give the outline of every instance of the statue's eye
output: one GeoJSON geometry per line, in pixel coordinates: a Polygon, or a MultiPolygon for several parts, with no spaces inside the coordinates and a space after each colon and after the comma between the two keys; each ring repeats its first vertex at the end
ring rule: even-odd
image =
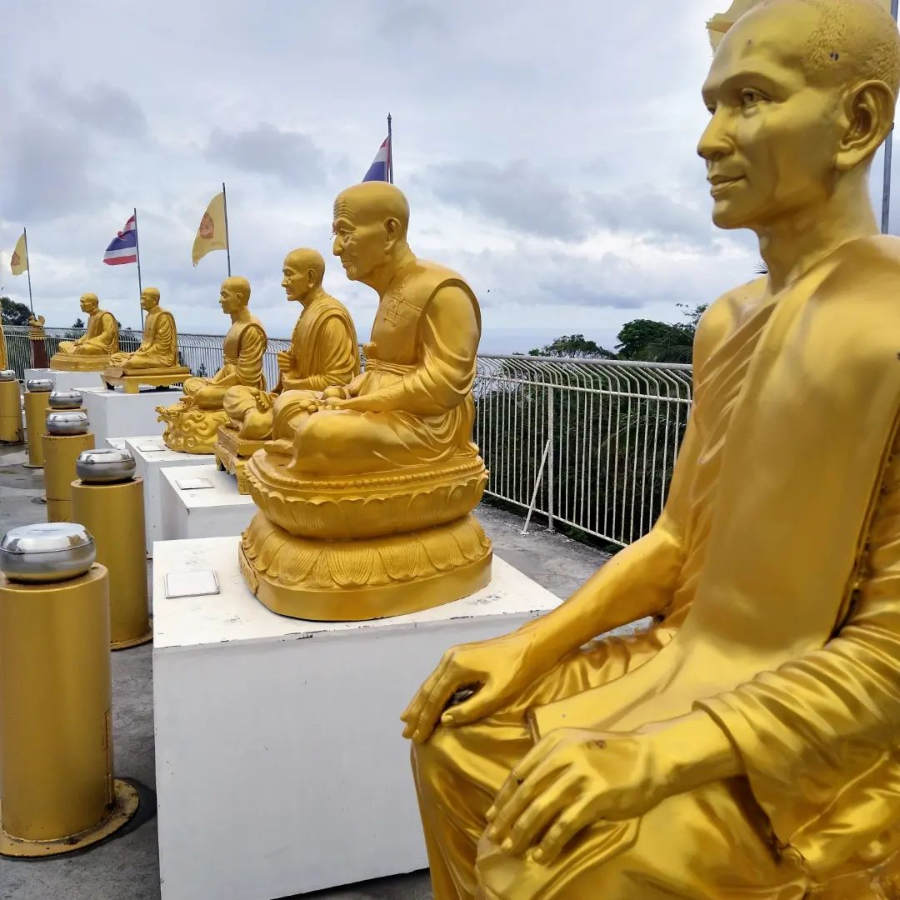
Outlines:
{"type": "Polygon", "coordinates": [[[763,101],[764,99],[763,95],[758,91],[753,89],[745,89],[741,91],[741,104],[744,109],[749,108],[754,106],[763,101]]]}

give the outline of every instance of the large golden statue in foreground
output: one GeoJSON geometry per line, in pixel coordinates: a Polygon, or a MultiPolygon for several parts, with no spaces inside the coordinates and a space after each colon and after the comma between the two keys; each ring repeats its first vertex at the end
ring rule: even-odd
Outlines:
{"type": "Polygon", "coordinates": [[[185,379],[183,385],[184,394],[179,402],[169,407],[157,407],[159,420],[166,423],[163,438],[169,448],[177,451],[200,454],[210,454],[214,451],[217,429],[229,419],[222,405],[227,391],[236,386],[244,386],[264,392],[266,386],[262,368],[267,339],[263,326],[248,308],[251,292],[250,282],[243,277],[233,276],[226,279],[221,285],[220,304],[223,312],[230,316],[232,324],[225,337],[223,346],[224,364],[212,377],[193,377],[185,379]]]}
{"type": "Polygon", "coordinates": [[[159,306],[160,292],[156,287],[147,287],[142,290],[140,301],[141,308],[146,312],[142,341],[137,350],[131,353],[116,353],[110,360],[110,364],[103,372],[103,378],[109,385],[122,385],[127,393],[136,393],[142,384],[160,387],[181,383],[191,370],[178,364],[178,351],[177,332],[173,314],[159,306]]]}
{"type": "Polygon", "coordinates": [[[463,597],[487,583],[490,575],[490,544],[471,512],[480,499],[488,476],[471,438],[474,410],[472,391],[481,320],[477,300],[466,282],[453,271],[416,259],[406,241],[409,212],[405,196],[391,184],[370,182],[347,189],[334,201],[334,249],[349,276],[377,290],[380,300],[366,354],[367,370],[345,386],[316,391],[285,391],[275,402],[274,440],[254,455],[246,467],[252,495],[260,510],[241,539],[241,567],[248,582],[261,601],[277,612],[304,618],[336,620],[363,619],[409,612],[463,597]]]}
{"type": "Polygon", "coordinates": [[[694,351],[695,404],[663,514],[650,533],[615,557],[558,609],[506,637],[450,649],[403,715],[414,744],[413,760],[436,898],[608,898],[618,900],[737,898],[897,898],[900,879],[900,240],[879,236],[867,192],[870,161],[892,126],[900,72],[900,40],[891,18],[875,0],[773,0],[741,17],[719,46],[702,94],[712,116],[698,148],[706,163],[718,226],[755,230],[769,275],[730,291],[711,306],[699,324],[694,351]],[[650,629],[626,638],[592,638],[645,615],[656,619],[650,629]]]}
{"type": "Polygon", "coordinates": [[[278,353],[279,379],[272,393],[256,387],[234,386],[225,393],[222,405],[230,421],[219,428],[214,451],[220,467],[236,475],[240,493],[249,493],[245,470],[247,460],[271,438],[274,421],[273,402],[285,391],[307,390],[321,391],[328,387],[345,385],[360,372],[356,332],[350,314],[339,301],[325,292],[322,287],[325,267],[321,254],[312,249],[299,248],[290,252],[284,260],[282,285],[289,301],[298,301],[303,307],[293,331],[290,350],[278,353]]]}
{"type": "Polygon", "coordinates": [[[119,333],[117,320],[112,313],[100,309],[97,294],[87,293],[80,297],[80,309],[89,316],[85,334],[75,340],[60,342],[58,350],[50,359],[50,368],[59,371],[100,371],[109,364],[111,355],[118,352],[119,333]]]}

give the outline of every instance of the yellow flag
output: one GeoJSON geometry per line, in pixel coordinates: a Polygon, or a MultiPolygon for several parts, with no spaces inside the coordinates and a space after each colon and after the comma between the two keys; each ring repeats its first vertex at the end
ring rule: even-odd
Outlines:
{"type": "Polygon", "coordinates": [[[192,260],[195,268],[201,258],[213,250],[226,249],[228,245],[225,218],[225,197],[223,191],[212,198],[201,220],[192,250],[192,260]]]}
{"type": "Polygon", "coordinates": [[[24,233],[19,239],[12,254],[10,262],[11,271],[13,275],[19,275],[26,271],[29,267],[28,257],[26,243],[26,238],[24,233]]]}

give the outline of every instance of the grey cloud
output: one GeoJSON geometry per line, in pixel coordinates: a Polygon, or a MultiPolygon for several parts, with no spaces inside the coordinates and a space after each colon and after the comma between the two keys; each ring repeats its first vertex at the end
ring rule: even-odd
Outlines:
{"type": "Polygon", "coordinates": [[[35,92],[45,107],[50,106],[70,119],[81,127],[120,139],[137,140],[145,138],[148,132],[147,121],[143,111],[134,99],[125,91],[118,87],[102,83],[95,83],[78,92],[67,90],[60,82],[47,78],[42,78],[35,84],[35,92]]]}
{"type": "Polygon", "coordinates": [[[290,186],[311,185],[321,182],[324,176],[323,154],[307,135],[292,131],[283,131],[268,123],[261,123],[253,129],[231,132],[216,128],[211,132],[207,153],[208,158],[227,163],[244,170],[274,176],[290,186]]]}
{"type": "Polygon", "coordinates": [[[553,183],[528,162],[513,162],[503,167],[487,162],[452,162],[429,167],[417,180],[429,188],[438,199],[524,233],[567,240],[581,239],[589,233],[590,222],[577,195],[553,183]]]}
{"type": "Polygon", "coordinates": [[[4,156],[0,198],[5,217],[25,221],[43,218],[52,218],[76,211],[85,212],[100,207],[111,196],[108,189],[91,175],[95,168],[90,142],[74,128],[36,122],[27,122],[16,131],[15,141],[7,145],[4,156]]]}

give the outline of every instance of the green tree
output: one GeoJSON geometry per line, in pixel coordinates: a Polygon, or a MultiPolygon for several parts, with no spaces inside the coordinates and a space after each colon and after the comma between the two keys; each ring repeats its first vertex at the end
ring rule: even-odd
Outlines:
{"type": "Polygon", "coordinates": [[[633,320],[625,324],[618,334],[617,354],[620,359],[639,361],[682,363],[690,363],[692,358],[692,347],[697,325],[707,306],[699,305],[692,308],[684,304],[677,304],[688,321],[673,324],[645,319],[633,320]]]}
{"type": "Polygon", "coordinates": [[[79,316],[71,327],[74,329],[83,329],[86,327],[84,321],[79,316]]]}
{"type": "Polygon", "coordinates": [[[30,309],[27,305],[12,300],[8,297],[0,297],[0,314],[2,314],[2,323],[10,325],[27,325],[31,315],[30,309]]]}
{"type": "Polygon", "coordinates": [[[556,339],[550,344],[529,351],[530,356],[550,356],[568,358],[589,358],[610,359],[615,358],[615,354],[607,350],[592,340],[586,339],[583,334],[575,334],[571,335],[564,335],[556,339]]]}

